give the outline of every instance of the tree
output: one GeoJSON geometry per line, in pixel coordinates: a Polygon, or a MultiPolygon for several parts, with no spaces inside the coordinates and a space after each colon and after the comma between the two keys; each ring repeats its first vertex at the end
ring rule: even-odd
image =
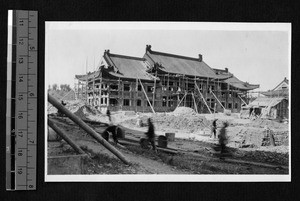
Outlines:
{"type": "Polygon", "coordinates": [[[66,85],[66,89],[67,91],[71,91],[71,89],[70,85],[66,85]]]}
{"type": "Polygon", "coordinates": [[[57,84],[53,84],[52,87],[52,89],[56,91],[58,86],[57,84]]]}
{"type": "Polygon", "coordinates": [[[71,90],[71,89],[70,85],[66,84],[62,84],[61,83],[60,88],[62,91],[66,91],[67,92],[71,90]]]}

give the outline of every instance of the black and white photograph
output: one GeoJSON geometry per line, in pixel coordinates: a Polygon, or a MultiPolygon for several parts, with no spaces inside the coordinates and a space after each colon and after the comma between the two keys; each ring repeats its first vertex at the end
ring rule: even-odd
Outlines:
{"type": "Polygon", "coordinates": [[[155,22],[67,21],[45,21],[45,182],[68,181],[177,181],[188,182],[215,181],[291,181],[291,110],[290,93],[291,69],[291,23],[285,23],[155,22]]]}

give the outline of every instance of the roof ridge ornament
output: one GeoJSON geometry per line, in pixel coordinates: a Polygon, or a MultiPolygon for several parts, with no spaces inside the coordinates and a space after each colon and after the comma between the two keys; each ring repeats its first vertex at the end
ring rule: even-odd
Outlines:
{"type": "Polygon", "coordinates": [[[151,45],[146,45],[146,53],[147,51],[151,52],[151,45]]]}

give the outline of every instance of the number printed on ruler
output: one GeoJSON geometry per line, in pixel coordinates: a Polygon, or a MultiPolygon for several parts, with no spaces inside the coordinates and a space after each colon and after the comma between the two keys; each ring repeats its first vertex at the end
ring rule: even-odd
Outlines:
{"type": "Polygon", "coordinates": [[[16,31],[16,95],[15,105],[16,105],[15,111],[16,137],[15,155],[16,163],[15,161],[16,179],[15,178],[16,185],[16,190],[25,190],[36,189],[36,147],[37,105],[37,11],[16,11],[16,19],[15,23],[16,31]]]}

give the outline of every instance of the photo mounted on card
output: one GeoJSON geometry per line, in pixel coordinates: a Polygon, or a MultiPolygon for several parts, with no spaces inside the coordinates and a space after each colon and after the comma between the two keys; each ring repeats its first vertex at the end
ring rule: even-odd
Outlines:
{"type": "Polygon", "coordinates": [[[85,181],[89,182],[116,181],[171,181],[200,181],[291,181],[290,95],[291,61],[291,23],[237,23],[163,22],[46,22],[45,33],[45,115],[45,181],[85,181]]]}

